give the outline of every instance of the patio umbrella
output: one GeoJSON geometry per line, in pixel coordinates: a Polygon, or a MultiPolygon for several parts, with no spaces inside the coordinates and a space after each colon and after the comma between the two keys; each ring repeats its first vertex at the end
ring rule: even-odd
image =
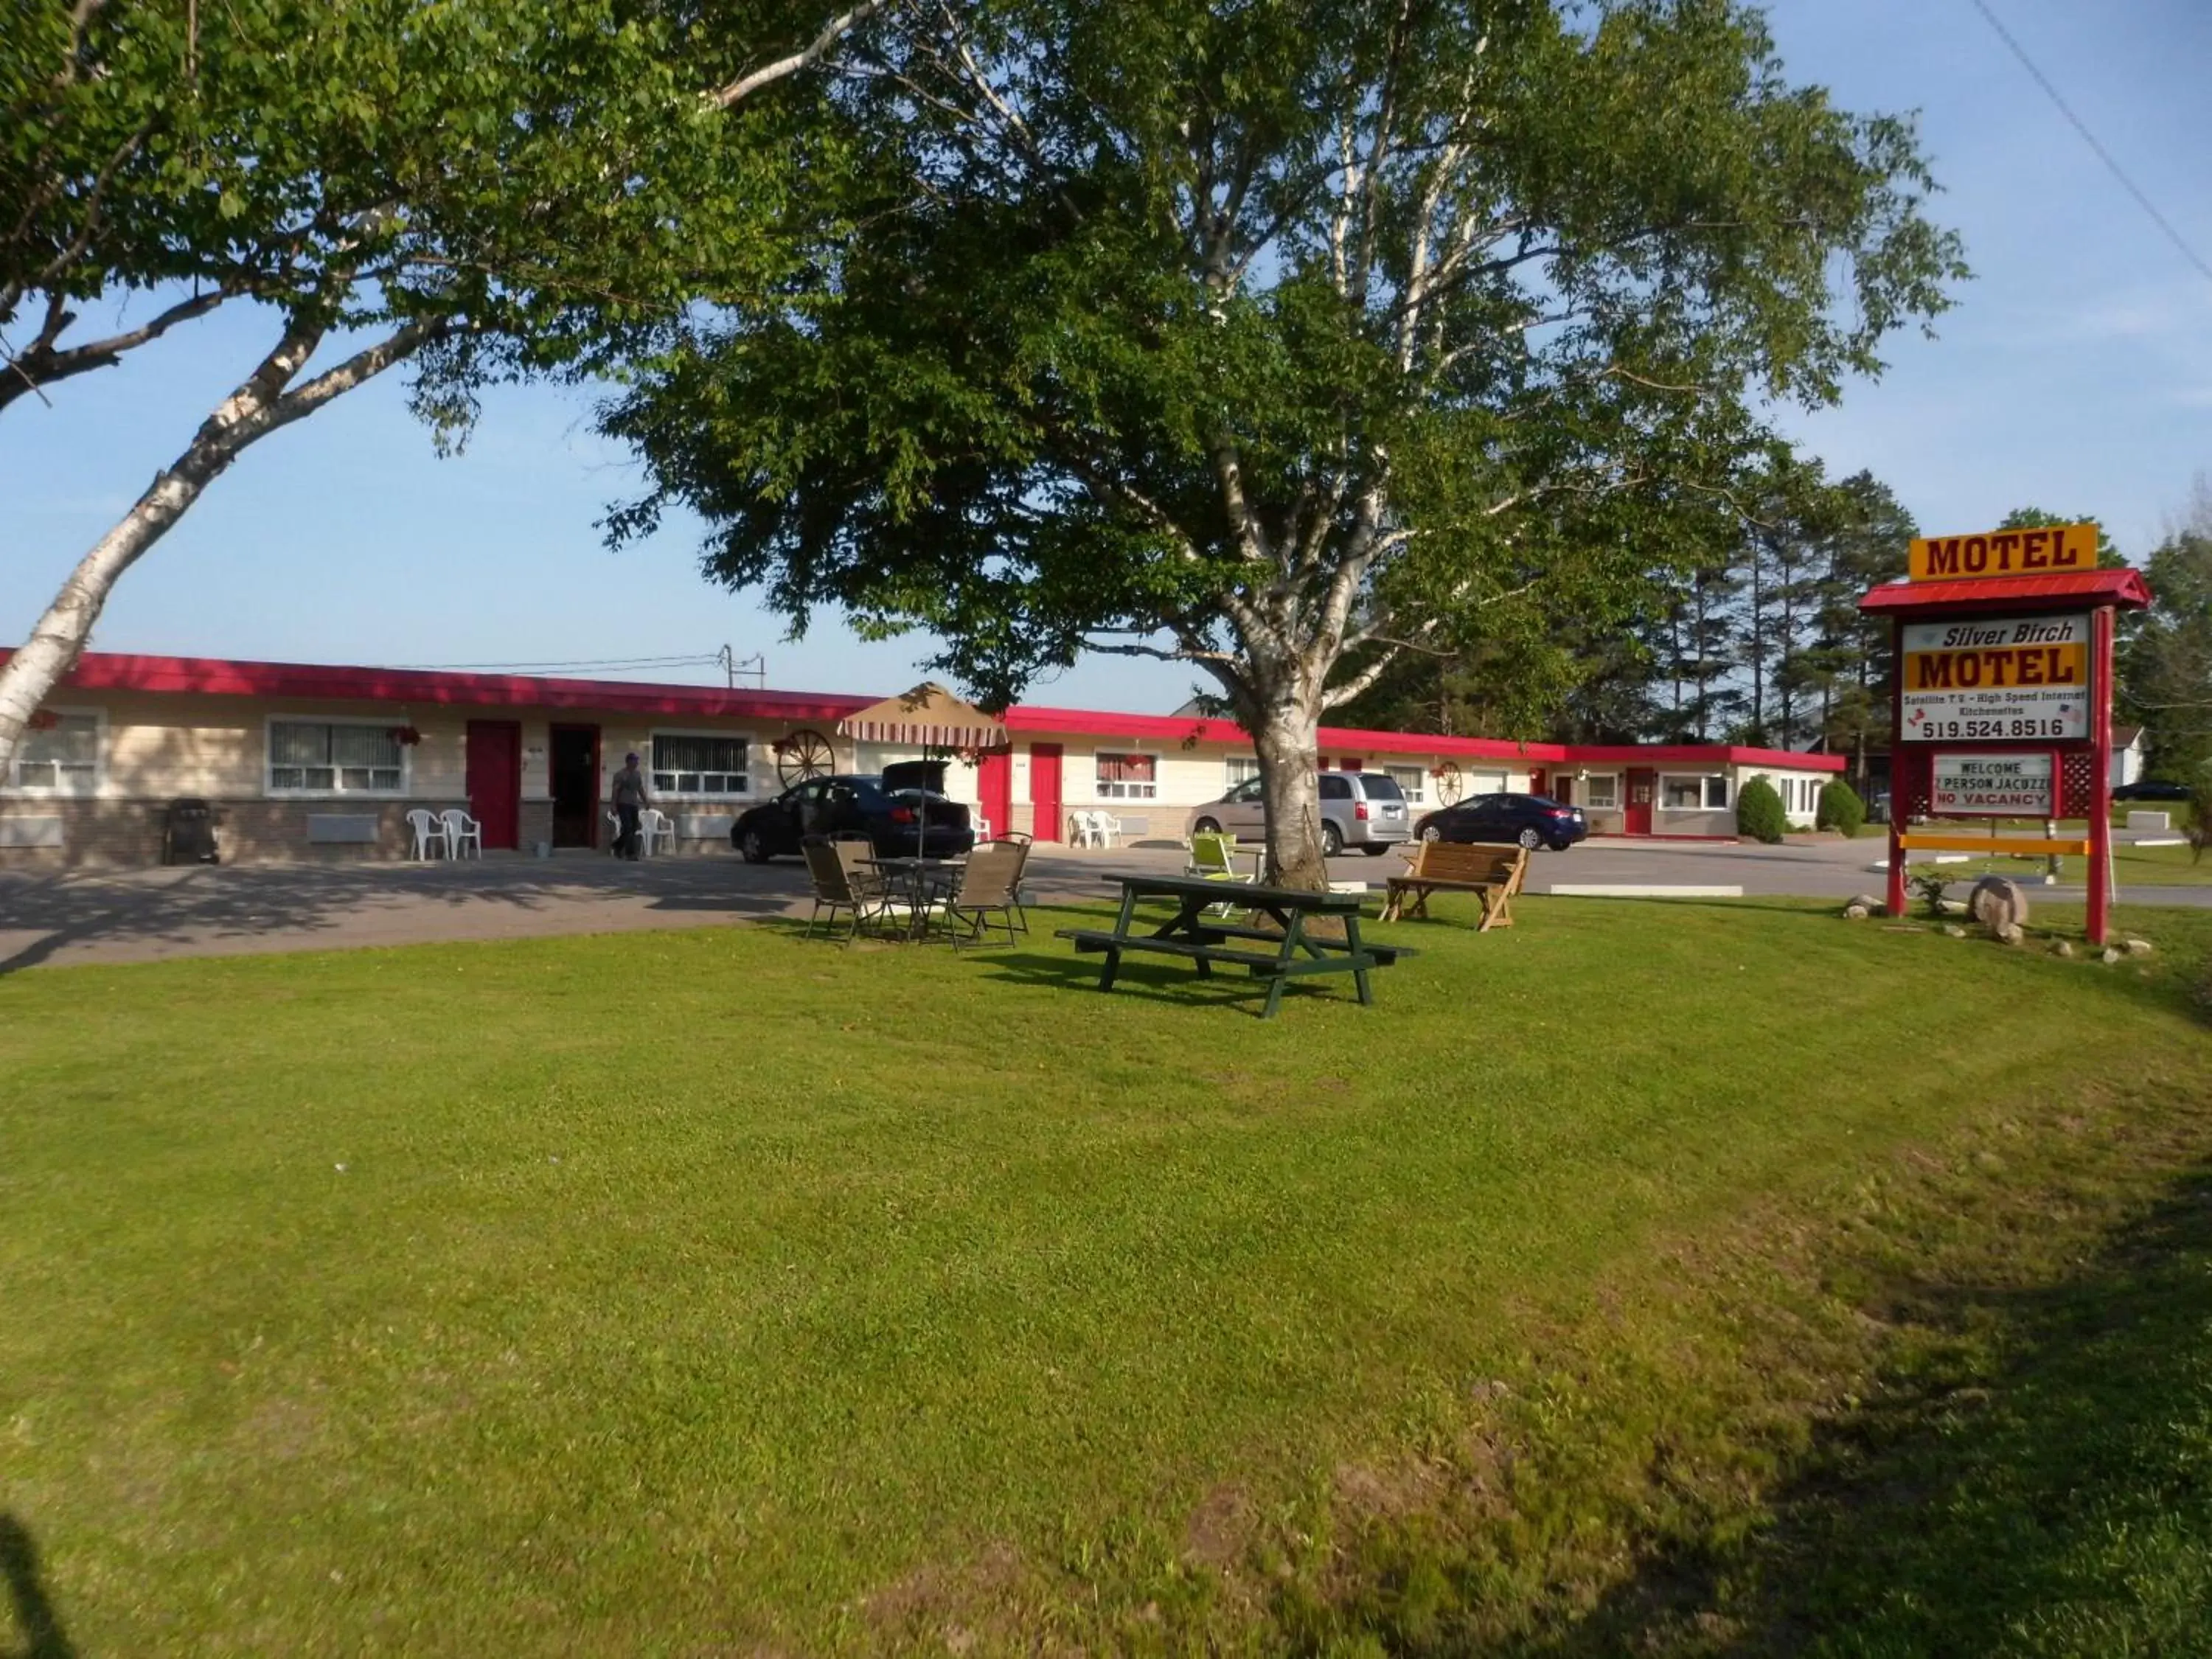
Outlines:
{"type": "MultiPolygon", "coordinates": [[[[927,682],[905,693],[883,700],[849,714],[838,722],[838,732],[855,741],[921,749],[926,760],[1007,750],[1012,744],[1002,720],[952,695],[941,686],[927,682]]],[[[917,815],[917,857],[923,854],[927,799],[917,815]]]]}

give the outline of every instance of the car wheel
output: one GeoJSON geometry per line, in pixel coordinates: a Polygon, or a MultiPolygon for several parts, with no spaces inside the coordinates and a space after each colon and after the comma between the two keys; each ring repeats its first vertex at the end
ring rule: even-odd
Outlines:
{"type": "Polygon", "coordinates": [[[1432,823],[1423,826],[1419,832],[1419,839],[1425,842],[1435,842],[1444,839],[1441,828],[1432,823]]]}
{"type": "Polygon", "coordinates": [[[757,829],[749,828],[742,831],[738,838],[738,850],[745,862],[757,864],[768,861],[770,854],[765,842],[757,829]]]}
{"type": "Polygon", "coordinates": [[[1220,833],[1221,827],[1218,821],[1211,817],[1201,817],[1192,825],[1193,834],[1216,835],[1220,833]]]}
{"type": "Polygon", "coordinates": [[[1373,843],[1363,846],[1360,850],[1368,856],[1372,857],[1381,856],[1390,849],[1390,843],[1373,843]]]}
{"type": "Polygon", "coordinates": [[[1544,839],[1537,830],[1533,828],[1522,829],[1517,838],[1518,844],[1523,848],[1534,851],[1544,844],[1544,839]]]}
{"type": "Polygon", "coordinates": [[[1556,841],[1549,843],[1551,850],[1562,853],[1569,849],[1574,843],[1571,841],[1556,841]]]}
{"type": "Polygon", "coordinates": [[[1322,848],[1326,858],[1338,856],[1343,850],[1343,839],[1341,832],[1333,822],[1323,821],[1321,832],[1322,848]]]}

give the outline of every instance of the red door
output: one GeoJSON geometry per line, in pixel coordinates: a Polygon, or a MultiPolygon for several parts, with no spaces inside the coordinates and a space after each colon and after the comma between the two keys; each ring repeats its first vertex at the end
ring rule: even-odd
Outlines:
{"type": "Polygon", "coordinates": [[[484,848],[519,849],[521,748],[520,722],[471,720],[467,725],[465,741],[465,781],[470,814],[480,823],[484,848]]]}
{"type": "Polygon", "coordinates": [[[1653,829],[1653,808],[1656,786],[1656,771],[1650,769],[1631,769],[1626,775],[1627,798],[1625,811],[1625,830],[1629,835],[1651,835],[1653,829]]]}
{"type": "Polygon", "coordinates": [[[982,756],[979,773],[979,799],[982,813],[994,835],[1003,836],[1011,829],[1012,772],[1011,752],[987,752],[982,756]]]}
{"type": "Polygon", "coordinates": [[[1032,744],[1030,753],[1030,798],[1033,811],[1032,837],[1038,842],[1060,842],[1063,837],[1061,803],[1063,747],[1055,744],[1032,744]]]}

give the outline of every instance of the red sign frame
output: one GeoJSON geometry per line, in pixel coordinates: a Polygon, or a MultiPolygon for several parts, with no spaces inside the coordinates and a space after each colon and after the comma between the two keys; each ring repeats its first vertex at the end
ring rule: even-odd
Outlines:
{"type": "MultiPolygon", "coordinates": [[[[2045,752],[2053,756],[2053,811],[2057,817],[2085,817],[2090,845],[2086,932],[2093,944],[2105,944],[2109,930],[2112,714],[2116,612],[2147,607],[2152,596],[2139,572],[2125,568],[1975,580],[1893,582],[1874,588],[1859,601],[1861,611],[1892,620],[1893,660],[1889,849],[1887,907],[1892,915],[1902,915],[1906,906],[1905,836],[1914,820],[1933,817],[1932,781],[1937,745],[1903,740],[1905,630],[1906,623],[2089,612],[2092,709],[2087,740],[1974,738],[1974,748],[1993,753],[2045,752]]],[[[1944,815],[1970,822],[1973,815],[1944,815]]]]}

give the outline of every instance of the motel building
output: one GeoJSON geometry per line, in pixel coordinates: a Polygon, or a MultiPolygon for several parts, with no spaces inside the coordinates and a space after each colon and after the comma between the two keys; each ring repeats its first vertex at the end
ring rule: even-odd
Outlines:
{"type": "MultiPolygon", "coordinates": [[[[872,772],[917,751],[851,742],[836,724],[879,697],[406,670],[89,653],[34,718],[0,787],[0,869],[149,866],[161,861],[168,805],[179,797],[205,800],[218,811],[224,860],[401,860],[412,853],[408,811],[461,808],[480,822],[487,854],[607,848],[607,782],[628,750],[643,757],[658,806],[675,822],[677,853],[728,853],[731,823],[744,806],[778,794],[795,758],[806,755],[839,772],[872,772]]],[[[1415,814],[1459,798],[1503,791],[1543,793],[1584,808],[1594,835],[1734,839],[1737,792],[1754,775],[1774,782],[1796,826],[1810,829],[1820,785],[1843,769],[1841,757],[1720,745],[1584,746],[1326,727],[1319,733],[1322,768],[1381,771],[1399,783],[1415,814]]],[[[1016,705],[1006,715],[1012,751],[948,765],[947,789],[1000,831],[1065,842],[1077,811],[1110,812],[1124,841],[1180,841],[1189,811],[1258,773],[1249,740],[1231,720],[1016,705]]]]}

